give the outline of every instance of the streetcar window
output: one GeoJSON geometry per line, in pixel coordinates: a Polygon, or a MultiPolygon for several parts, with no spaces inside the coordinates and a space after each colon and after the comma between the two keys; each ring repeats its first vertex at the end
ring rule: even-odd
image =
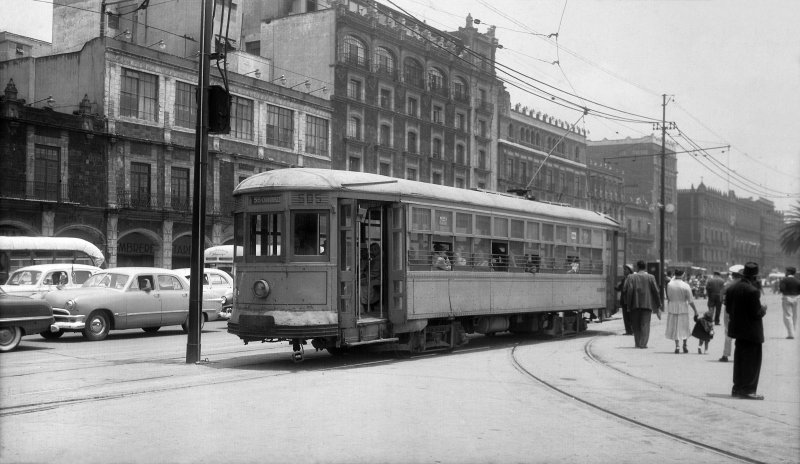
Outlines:
{"type": "Polygon", "coordinates": [[[554,240],[554,228],[552,224],[542,224],[542,241],[551,242],[555,241],[554,240]]]}
{"type": "Polygon", "coordinates": [[[516,220],[512,219],[511,224],[510,234],[511,238],[522,239],[524,238],[524,221],[520,220],[516,220]]]}
{"type": "Polygon", "coordinates": [[[489,216],[475,215],[475,231],[476,235],[491,236],[491,219],[489,216]]]}
{"type": "MultiPolygon", "coordinates": [[[[243,249],[245,241],[244,236],[245,231],[244,218],[244,213],[234,213],[234,246],[237,251],[239,251],[243,249]]],[[[239,262],[243,260],[241,252],[239,252],[233,257],[234,261],[239,262]]]]}
{"type": "Polygon", "coordinates": [[[580,244],[585,245],[591,245],[591,231],[588,229],[581,229],[580,232],[581,235],[580,244]]]}
{"type": "Polygon", "coordinates": [[[491,242],[491,251],[492,255],[490,264],[493,269],[499,271],[507,271],[509,258],[508,253],[508,244],[505,242],[491,242]]]}
{"type": "Polygon", "coordinates": [[[539,231],[539,223],[533,222],[527,222],[527,232],[526,239],[531,240],[538,241],[540,236],[539,231]]]}
{"type": "Polygon", "coordinates": [[[508,219],[504,218],[500,218],[494,217],[494,236],[506,238],[508,237],[508,219]]]}
{"type": "Polygon", "coordinates": [[[408,263],[412,266],[430,266],[430,245],[431,235],[419,233],[410,233],[408,243],[408,263]]]}
{"type": "Polygon", "coordinates": [[[475,267],[488,267],[491,259],[491,242],[487,239],[474,238],[473,241],[473,251],[472,262],[475,267]]]}
{"type": "Polygon", "coordinates": [[[456,213],[456,233],[465,234],[472,234],[472,215],[465,213],[456,213]]]}
{"type": "Polygon", "coordinates": [[[568,230],[567,239],[568,243],[575,244],[573,243],[578,243],[579,239],[579,229],[575,227],[569,227],[568,230]]]}
{"type": "Polygon", "coordinates": [[[416,230],[429,231],[431,230],[431,210],[427,208],[416,208],[412,208],[412,229],[416,230]]]}
{"type": "Polygon", "coordinates": [[[453,232],[453,213],[449,211],[435,210],[436,224],[436,232],[453,232]]]}
{"type": "Polygon", "coordinates": [[[471,248],[471,239],[468,237],[455,236],[455,249],[452,262],[454,266],[471,266],[473,263],[470,252],[471,248]]]}
{"type": "Polygon", "coordinates": [[[509,244],[509,251],[510,255],[509,259],[509,263],[513,271],[522,271],[524,266],[523,265],[525,261],[524,252],[524,242],[516,241],[510,241],[509,244]]]}
{"type": "Polygon", "coordinates": [[[271,213],[255,214],[251,216],[250,227],[250,241],[248,251],[249,255],[257,257],[272,257],[281,256],[282,252],[282,235],[284,219],[283,213],[271,213]]]}
{"type": "Polygon", "coordinates": [[[592,238],[591,242],[592,246],[597,247],[602,247],[604,243],[603,236],[603,231],[599,230],[592,230],[592,238]]]}
{"type": "Polygon", "coordinates": [[[558,225],[556,227],[556,239],[555,241],[559,243],[567,243],[567,227],[558,225]]]}
{"type": "Polygon", "coordinates": [[[293,233],[292,238],[295,256],[324,256],[328,254],[328,247],[327,243],[328,231],[328,212],[296,211],[292,213],[293,229],[293,233]]]}

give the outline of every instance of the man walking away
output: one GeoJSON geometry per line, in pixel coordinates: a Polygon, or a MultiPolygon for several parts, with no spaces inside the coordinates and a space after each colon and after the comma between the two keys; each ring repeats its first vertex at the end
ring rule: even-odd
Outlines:
{"type": "Polygon", "coordinates": [[[796,276],[796,268],[791,266],[786,268],[785,276],[780,282],[779,287],[779,291],[782,295],[783,320],[788,332],[787,339],[793,339],[795,331],[797,327],[798,313],[798,306],[800,299],[800,280],[796,276]]]}
{"type": "Polygon", "coordinates": [[[723,354],[719,361],[722,362],[727,362],[731,356],[732,348],[732,340],[727,331],[730,319],[727,309],[726,293],[729,288],[740,280],[744,267],[743,265],[734,265],[729,268],[729,278],[721,291],[721,298],[726,308],[723,314],[723,318],[725,333],[723,350],[723,354]]]}
{"type": "Polygon", "coordinates": [[[708,301],[708,309],[712,311],[714,315],[714,325],[720,325],[720,319],[722,304],[721,292],[726,282],[721,277],[720,272],[715,271],[710,279],[706,283],[705,288],[708,301]]]}
{"type": "Polygon", "coordinates": [[[649,340],[651,312],[656,311],[657,318],[662,319],[660,314],[662,303],[658,286],[653,275],[646,272],[646,264],[642,259],[636,263],[637,272],[628,276],[625,280],[623,289],[626,299],[627,307],[630,311],[631,323],[636,348],[646,349],[649,340]]]}
{"type": "Polygon", "coordinates": [[[766,314],[766,306],[761,304],[760,299],[761,292],[757,284],[758,265],[752,261],[745,264],[741,280],[730,287],[726,292],[726,310],[731,318],[728,328],[728,335],[736,340],[734,356],[732,396],[745,399],[764,400],[763,396],[756,393],[758,385],[762,360],[762,347],[764,340],[762,317],[766,314]]]}

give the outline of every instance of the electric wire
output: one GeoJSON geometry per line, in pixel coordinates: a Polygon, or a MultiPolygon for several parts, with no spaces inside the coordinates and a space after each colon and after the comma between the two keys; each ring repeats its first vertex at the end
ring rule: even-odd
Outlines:
{"type": "MultiPolygon", "coordinates": [[[[547,154],[544,160],[540,164],[536,171],[531,177],[525,188],[526,190],[530,188],[534,181],[545,164],[549,159],[554,151],[569,133],[570,131],[568,128],[561,137],[553,146],[547,154]]],[[[573,127],[577,124],[584,118],[585,114],[582,114],[578,120],[572,125],[573,127]]]]}

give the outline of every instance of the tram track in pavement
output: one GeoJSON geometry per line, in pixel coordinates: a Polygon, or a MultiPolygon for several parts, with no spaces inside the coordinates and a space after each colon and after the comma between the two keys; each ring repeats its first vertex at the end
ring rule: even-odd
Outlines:
{"type": "MultiPolygon", "coordinates": [[[[597,404],[591,401],[574,394],[560,387],[527,369],[517,357],[517,350],[521,345],[517,344],[510,349],[510,359],[514,368],[533,381],[560,396],[568,398],[588,408],[613,417],[636,427],[650,431],[684,444],[692,446],[741,462],[757,464],[766,464],[767,461],[758,460],[741,454],[720,448],[694,439],[683,434],[670,431],[664,428],[652,425],[628,415],[597,404]]],[[[610,369],[618,374],[626,376],[633,380],[646,383],[663,389],[663,386],[649,380],[639,377],[610,365],[600,359],[592,353],[591,347],[598,336],[590,337],[584,344],[583,351],[591,362],[610,369]]]]}

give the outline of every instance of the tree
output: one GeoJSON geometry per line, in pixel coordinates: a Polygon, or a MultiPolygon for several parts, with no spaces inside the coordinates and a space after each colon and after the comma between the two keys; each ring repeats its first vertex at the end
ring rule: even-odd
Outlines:
{"type": "Polygon", "coordinates": [[[783,250],[787,255],[791,255],[799,251],[800,251],[800,203],[796,204],[785,214],[786,224],[780,233],[780,243],[783,250]]]}

